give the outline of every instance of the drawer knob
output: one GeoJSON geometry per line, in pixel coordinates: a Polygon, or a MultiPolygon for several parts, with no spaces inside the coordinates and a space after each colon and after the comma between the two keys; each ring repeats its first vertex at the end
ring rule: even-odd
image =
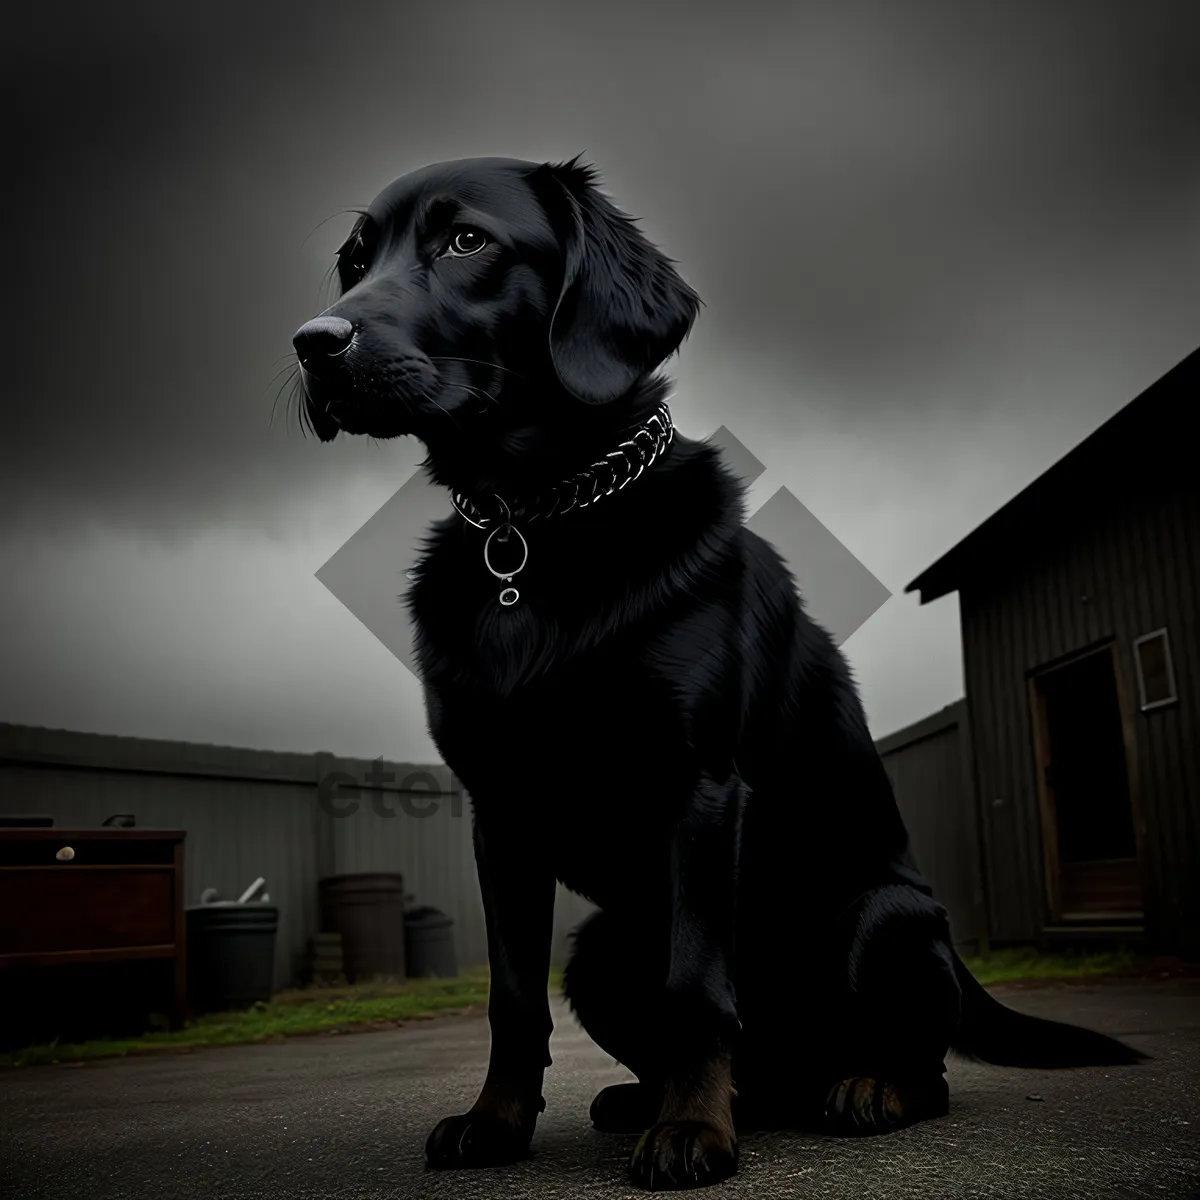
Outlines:
{"type": "Polygon", "coordinates": [[[64,846],[57,852],[56,857],[59,861],[71,861],[75,855],[73,848],[69,846],[64,846]]]}

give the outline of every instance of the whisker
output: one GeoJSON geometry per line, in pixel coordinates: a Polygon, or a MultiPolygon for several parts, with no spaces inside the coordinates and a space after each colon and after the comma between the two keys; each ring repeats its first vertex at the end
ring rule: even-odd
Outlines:
{"type": "MultiPolygon", "coordinates": [[[[300,426],[302,434],[304,433],[305,417],[305,407],[303,389],[298,380],[294,380],[287,387],[286,394],[285,413],[289,428],[293,421],[300,426]]],[[[278,397],[272,411],[272,424],[274,424],[275,412],[280,396],[278,397]]],[[[285,395],[282,388],[280,395],[285,395]]]]}
{"type": "Polygon", "coordinates": [[[290,361],[278,370],[274,374],[265,386],[264,390],[282,374],[290,371],[297,370],[301,367],[298,361],[293,354],[290,361]]]}
{"type": "Polygon", "coordinates": [[[320,285],[318,289],[318,298],[317,302],[322,312],[331,305],[325,303],[326,297],[323,293],[330,284],[337,271],[337,261],[335,260],[323,277],[320,285]]]}
{"type": "MultiPolygon", "coordinates": [[[[278,389],[272,404],[269,424],[273,425],[280,398],[286,388],[292,383],[294,392],[298,386],[301,393],[304,389],[301,374],[301,365],[294,353],[283,357],[290,360],[273,375],[263,389],[265,393],[281,375],[287,376],[278,389]]],[[[292,396],[289,396],[289,409],[292,401],[292,396]]]]}
{"type": "MultiPolygon", "coordinates": [[[[298,376],[297,381],[300,386],[299,391],[300,401],[297,407],[302,434],[306,439],[309,432],[320,439],[308,410],[308,406],[303,402],[303,388],[298,376]]],[[[293,396],[298,394],[294,391],[293,396]]]]}
{"type": "Polygon", "coordinates": [[[450,384],[465,391],[469,394],[478,398],[485,399],[492,404],[498,404],[499,402],[497,398],[485,390],[476,388],[470,385],[462,384],[450,384]]]}
{"type": "Polygon", "coordinates": [[[303,385],[299,373],[298,363],[296,370],[291,377],[283,382],[277,392],[271,408],[270,424],[273,426],[280,399],[286,389],[290,388],[287,407],[290,412],[293,403],[297,398],[298,394],[303,392],[303,385]]]}
{"type": "Polygon", "coordinates": [[[440,356],[430,356],[430,361],[434,363],[445,362],[459,362],[484,366],[490,369],[510,374],[519,379],[524,378],[520,373],[499,364],[480,359],[440,356]]]}
{"type": "MultiPolygon", "coordinates": [[[[275,403],[277,404],[279,395],[287,385],[295,380],[295,372],[294,369],[280,385],[276,393],[275,403]]],[[[266,385],[263,390],[266,391],[274,381],[272,378],[272,381],[266,385]]]]}
{"type": "Polygon", "coordinates": [[[302,427],[306,424],[310,425],[315,435],[315,426],[312,426],[307,404],[307,399],[302,380],[298,379],[292,389],[289,399],[289,408],[294,409],[297,418],[302,427]]]}
{"type": "Polygon", "coordinates": [[[446,415],[449,420],[461,431],[461,426],[456,417],[436,400],[426,392],[421,392],[420,395],[422,399],[427,401],[432,404],[446,415]]]}
{"type": "Polygon", "coordinates": [[[302,243],[300,249],[302,250],[310,237],[326,223],[336,217],[348,214],[353,213],[361,217],[367,214],[362,208],[347,208],[331,214],[311,230],[302,243]]]}

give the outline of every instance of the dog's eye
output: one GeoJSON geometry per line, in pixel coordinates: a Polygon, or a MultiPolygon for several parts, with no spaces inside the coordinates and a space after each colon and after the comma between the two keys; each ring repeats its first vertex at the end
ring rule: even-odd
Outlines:
{"type": "Polygon", "coordinates": [[[369,255],[363,239],[360,234],[350,243],[343,247],[338,260],[338,266],[344,287],[354,286],[366,275],[369,255]]]}
{"type": "Polygon", "coordinates": [[[452,256],[464,257],[476,254],[487,245],[487,238],[476,229],[459,229],[452,237],[445,252],[452,256]]]}

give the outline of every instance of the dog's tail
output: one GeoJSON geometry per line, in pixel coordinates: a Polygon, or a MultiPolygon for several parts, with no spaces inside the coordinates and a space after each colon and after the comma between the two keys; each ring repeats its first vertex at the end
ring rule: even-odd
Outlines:
{"type": "Polygon", "coordinates": [[[954,957],[955,974],[962,991],[962,1019],[951,1049],[963,1057],[995,1065],[1030,1068],[1058,1068],[1131,1064],[1146,1060],[1149,1056],[1113,1038],[1082,1027],[1023,1014],[1005,1006],[988,993],[955,952],[954,957]]]}

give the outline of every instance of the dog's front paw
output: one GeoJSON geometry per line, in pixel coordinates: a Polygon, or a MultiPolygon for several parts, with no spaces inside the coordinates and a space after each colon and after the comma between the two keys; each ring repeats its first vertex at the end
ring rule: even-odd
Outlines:
{"type": "Polygon", "coordinates": [[[523,1131],[501,1118],[487,1112],[476,1112],[449,1117],[443,1120],[434,1128],[426,1143],[427,1164],[434,1169],[472,1168],[507,1165],[520,1160],[528,1155],[533,1131],[523,1131]]]}
{"type": "Polygon", "coordinates": [[[702,1121],[684,1120],[659,1123],[645,1132],[633,1152],[629,1166],[631,1180],[636,1185],[649,1191],[690,1189],[718,1183],[735,1175],[739,1163],[736,1135],[702,1121]]]}

